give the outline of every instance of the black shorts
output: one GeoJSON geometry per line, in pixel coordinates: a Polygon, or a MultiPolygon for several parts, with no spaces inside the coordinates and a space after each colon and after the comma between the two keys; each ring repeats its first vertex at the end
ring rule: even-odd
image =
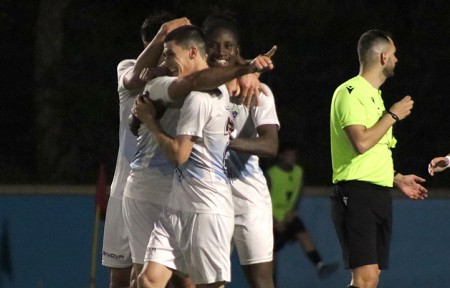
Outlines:
{"type": "Polygon", "coordinates": [[[287,223],[287,226],[285,231],[283,232],[279,232],[274,230],[274,251],[277,252],[284,247],[287,243],[291,243],[292,242],[297,241],[297,234],[300,233],[305,232],[305,227],[301,219],[297,216],[295,216],[291,222],[287,223]]]}
{"type": "Polygon", "coordinates": [[[389,187],[380,186],[365,182],[357,181],[339,182],[334,188],[332,199],[332,217],[342,249],[346,269],[353,269],[365,265],[378,264],[379,269],[388,269],[390,240],[392,232],[392,199],[389,187]]]}

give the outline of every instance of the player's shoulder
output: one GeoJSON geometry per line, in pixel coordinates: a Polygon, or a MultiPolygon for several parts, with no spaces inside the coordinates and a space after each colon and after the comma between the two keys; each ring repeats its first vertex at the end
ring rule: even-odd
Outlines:
{"type": "Polygon", "coordinates": [[[228,92],[224,84],[218,87],[218,88],[206,91],[191,91],[188,95],[189,98],[193,98],[206,101],[211,101],[213,100],[211,99],[228,97],[228,92]]]}
{"type": "Polygon", "coordinates": [[[185,98],[183,106],[189,105],[192,106],[197,106],[203,103],[205,103],[209,101],[211,97],[211,94],[203,91],[191,91],[185,98]]]}
{"type": "Polygon", "coordinates": [[[126,59],[121,61],[120,61],[118,65],[117,64],[117,69],[118,71],[126,69],[134,66],[136,62],[136,60],[134,59],[126,59]]]}
{"type": "Polygon", "coordinates": [[[178,78],[174,76],[161,76],[154,78],[147,83],[146,85],[148,89],[151,88],[162,86],[163,87],[168,88],[169,85],[173,82],[177,80],[178,78]]]}
{"type": "Polygon", "coordinates": [[[271,89],[266,83],[260,82],[261,84],[264,88],[264,89],[268,90],[268,93],[270,91],[271,93],[271,89]]]}
{"type": "Polygon", "coordinates": [[[272,106],[275,106],[275,101],[273,93],[269,86],[264,83],[261,82],[262,85],[266,92],[266,94],[265,95],[262,91],[258,96],[259,105],[258,106],[254,106],[254,108],[259,108],[264,107],[268,108],[272,106]]]}
{"type": "Polygon", "coordinates": [[[225,84],[223,84],[218,87],[217,87],[216,91],[212,91],[216,94],[214,95],[223,95],[225,97],[229,97],[229,93],[227,88],[225,84]],[[217,94],[218,92],[219,94],[217,94]]]}

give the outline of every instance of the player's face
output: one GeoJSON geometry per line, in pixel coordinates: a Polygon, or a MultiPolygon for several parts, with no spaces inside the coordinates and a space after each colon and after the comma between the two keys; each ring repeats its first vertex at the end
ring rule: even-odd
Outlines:
{"type": "Polygon", "coordinates": [[[209,66],[216,67],[222,67],[236,64],[236,58],[239,53],[239,47],[235,35],[230,31],[226,29],[218,29],[214,31],[207,41],[207,54],[208,56],[207,61],[209,66]]]}
{"type": "Polygon", "coordinates": [[[180,45],[176,45],[174,41],[171,41],[164,43],[164,49],[163,54],[165,59],[165,63],[168,68],[173,76],[184,76],[188,75],[192,72],[193,64],[191,58],[189,54],[190,50],[188,49],[183,49],[180,45]]]}
{"type": "Polygon", "coordinates": [[[387,61],[384,68],[383,69],[383,73],[387,78],[392,77],[393,77],[395,73],[394,72],[396,64],[398,61],[398,60],[395,54],[396,53],[396,49],[395,45],[391,39],[390,40],[390,44],[387,50],[386,51],[387,61]]]}
{"type": "Polygon", "coordinates": [[[282,152],[280,156],[283,163],[288,166],[293,166],[295,163],[296,165],[297,158],[297,154],[295,150],[284,150],[286,151],[282,152]]]}

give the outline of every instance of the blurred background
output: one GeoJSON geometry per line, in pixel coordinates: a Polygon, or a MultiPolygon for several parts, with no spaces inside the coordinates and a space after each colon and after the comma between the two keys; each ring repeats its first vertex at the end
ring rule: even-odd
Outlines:
{"type": "MultiPolygon", "coordinates": [[[[411,1],[315,0],[234,0],[222,1],[200,0],[108,0],[0,0],[0,84],[2,88],[0,159],[0,215],[4,222],[2,235],[10,235],[1,244],[11,242],[6,254],[0,253],[0,274],[14,275],[15,283],[4,287],[61,287],[66,280],[72,279],[74,287],[83,287],[89,275],[95,189],[90,186],[96,183],[100,164],[105,164],[107,183],[112,180],[117,155],[119,122],[116,67],[121,60],[137,57],[142,50],[139,30],[144,18],[153,10],[166,9],[180,16],[187,16],[193,24],[201,25],[213,5],[233,10],[241,25],[243,55],[250,59],[277,44],[278,50],[274,58],[276,69],[261,78],[273,89],[281,124],[280,141],[292,141],[298,144],[300,163],[305,169],[305,182],[308,187],[325,187],[306,191],[301,213],[325,257],[340,261],[340,252],[329,217],[328,199],[331,183],[331,166],[329,140],[329,109],[334,88],[359,73],[356,45],[359,36],[368,29],[377,28],[392,32],[397,49],[398,62],[395,76],[381,87],[386,108],[407,95],[411,95],[415,102],[412,114],[393,128],[399,145],[393,151],[396,170],[404,174],[414,173],[426,179],[432,200],[418,203],[399,198],[394,203],[400,228],[395,231],[393,243],[395,253],[393,268],[381,281],[380,287],[443,287],[450,286],[449,235],[448,220],[450,216],[450,177],[447,171],[432,178],[427,176],[426,166],[433,157],[450,153],[449,89],[450,45],[450,2],[445,0],[411,1]],[[58,189],[35,189],[39,185],[65,185],[58,189]],[[70,185],[85,185],[75,191],[70,185]],[[29,268],[43,267],[33,274],[29,268]],[[42,251],[52,256],[43,258],[42,251]],[[11,254],[12,262],[4,261],[11,254]]],[[[280,287],[345,287],[350,276],[343,269],[328,282],[319,282],[307,272],[308,264],[297,247],[289,247],[280,256],[289,261],[283,262],[280,287]]],[[[105,287],[107,271],[98,265],[98,287],[105,287]]],[[[262,159],[263,168],[270,164],[272,160],[262,159]]],[[[233,287],[246,287],[239,280],[233,287]]]]}
{"type": "MultiPolygon", "coordinates": [[[[179,16],[188,16],[194,24],[200,25],[213,4],[233,10],[241,24],[243,55],[250,58],[266,51],[275,43],[279,48],[274,58],[276,69],[262,78],[274,90],[281,126],[281,140],[297,141],[308,184],[323,185],[330,183],[331,171],[329,140],[329,108],[334,88],[359,72],[356,45],[358,37],[368,29],[377,28],[391,31],[398,49],[396,75],[382,86],[386,108],[406,95],[411,95],[416,102],[411,116],[395,126],[394,132],[400,143],[394,151],[396,169],[404,173],[415,173],[426,178],[426,167],[432,157],[450,152],[449,90],[448,71],[450,64],[449,42],[450,36],[450,3],[444,0],[424,1],[360,1],[298,0],[274,1],[266,0],[250,1],[164,0],[154,1],[44,0],[38,1],[16,0],[2,0],[0,4],[1,70],[2,103],[1,108],[3,140],[0,145],[0,181],[4,183],[95,183],[99,163],[105,163],[109,179],[114,171],[118,141],[118,106],[116,66],[123,59],[136,58],[142,49],[139,31],[141,23],[148,13],[155,9],[167,9],[179,16]]],[[[439,187],[450,186],[450,177],[429,178],[428,185],[439,187]]]]}

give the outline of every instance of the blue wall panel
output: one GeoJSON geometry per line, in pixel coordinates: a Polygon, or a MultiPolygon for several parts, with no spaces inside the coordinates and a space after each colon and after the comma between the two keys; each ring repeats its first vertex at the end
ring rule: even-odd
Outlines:
{"type": "MultiPolygon", "coordinates": [[[[94,196],[22,196],[0,195],[0,220],[8,221],[14,279],[11,284],[0,272],[0,287],[29,287],[72,288],[89,287],[89,278],[94,220],[94,196]]],[[[397,287],[412,288],[450,287],[450,199],[431,199],[424,201],[413,201],[405,199],[394,199],[394,232],[392,242],[390,270],[382,273],[379,288],[397,287]]],[[[337,288],[347,286],[351,274],[343,269],[339,246],[330,218],[330,206],[329,199],[325,197],[305,197],[300,204],[299,211],[323,258],[328,261],[339,261],[341,266],[337,272],[329,278],[322,280],[318,279],[315,269],[302,252],[300,246],[294,243],[285,247],[278,255],[278,288],[317,287],[337,288]]],[[[100,264],[101,239],[103,226],[100,227],[97,263],[97,287],[107,287],[108,274],[107,269],[100,264]]],[[[230,288],[247,288],[235,254],[233,254],[233,283],[226,286],[230,288]]]]}
{"type": "MultiPolygon", "coordinates": [[[[89,281],[92,245],[92,238],[94,227],[94,196],[10,196],[0,195],[0,219],[8,221],[12,261],[14,277],[11,285],[5,276],[0,274],[0,287],[15,287],[25,287],[74,288],[89,287],[89,281]]],[[[97,287],[107,287],[107,270],[100,264],[100,252],[98,250],[97,273],[97,287]]],[[[99,250],[101,249],[102,226],[100,227],[99,240],[99,250]]]]}

